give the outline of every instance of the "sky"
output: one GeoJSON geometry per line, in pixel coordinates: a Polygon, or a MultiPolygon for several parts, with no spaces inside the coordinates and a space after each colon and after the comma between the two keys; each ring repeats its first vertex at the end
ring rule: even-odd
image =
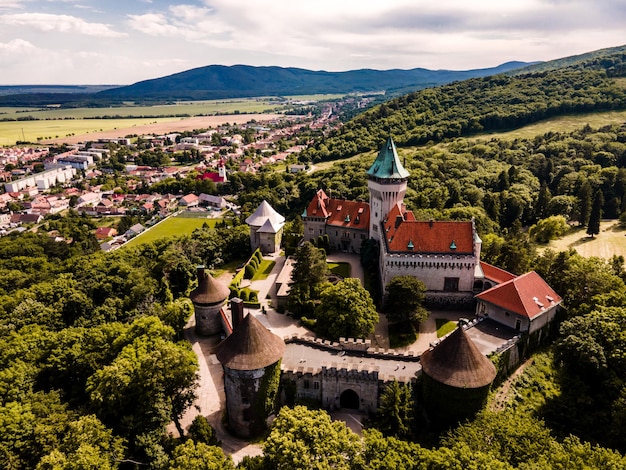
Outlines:
{"type": "Polygon", "coordinates": [[[383,70],[417,68],[461,70],[491,67],[510,61],[543,61],[626,44],[626,0],[228,0],[189,0],[181,2],[162,0],[0,0],[0,85],[41,84],[129,84],[212,64],[296,67],[316,70],[339,71],[367,68],[383,70]]]}

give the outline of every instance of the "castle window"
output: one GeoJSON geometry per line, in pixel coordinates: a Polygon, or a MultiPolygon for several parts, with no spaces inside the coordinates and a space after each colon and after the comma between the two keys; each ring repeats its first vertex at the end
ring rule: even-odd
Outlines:
{"type": "Polygon", "coordinates": [[[459,290],[459,278],[455,278],[447,277],[444,280],[444,291],[451,292],[455,292],[459,290]]]}
{"type": "Polygon", "coordinates": [[[303,388],[305,389],[309,389],[310,387],[310,381],[305,379],[303,383],[303,388]]]}
{"type": "Polygon", "coordinates": [[[320,382],[318,381],[314,381],[313,383],[313,387],[315,390],[319,390],[320,386],[320,382]]]}

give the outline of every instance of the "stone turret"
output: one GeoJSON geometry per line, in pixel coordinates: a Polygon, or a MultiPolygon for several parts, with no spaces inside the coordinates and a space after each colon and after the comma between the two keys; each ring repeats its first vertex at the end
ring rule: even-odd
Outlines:
{"type": "Polygon", "coordinates": [[[496,369],[492,362],[484,355],[478,349],[466,333],[461,324],[457,329],[439,344],[422,355],[421,360],[423,371],[423,394],[425,405],[430,416],[436,426],[444,427],[472,416],[484,405],[491,385],[496,376],[496,369]]]}
{"type": "Polygon", "coordinates": [[[242,437],[252,437],[261,435],[267,428],[267,418],[274,408],[280,377],[280,361],[285,351],[284,341],[264,327],[253,315],[248,314],[227,338],[217,347],[216,355],[223,367],[229,430],[242,437]]]}
{"type": "Polygon", "coordinates": [[[222,325],[220,312],[230,293],[228,287],[217,281],[206,271],[204,266],[198,266],[197,270],[198,280],[198,287],[189,295],[194,307],[196,326],[195,325],[196,332],[202,335],[213,335],[222,332],[222,325]]]}

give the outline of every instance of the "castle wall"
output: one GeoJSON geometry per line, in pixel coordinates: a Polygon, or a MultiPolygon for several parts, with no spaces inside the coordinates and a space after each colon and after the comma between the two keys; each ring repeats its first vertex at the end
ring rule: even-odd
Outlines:
{"type": "Polygon", "coordinates": [[[280,246],[282,238],[282,229],[275,233],[257,233],[258,241],[259,245],[258,246],[263,254],[274,253],[280,250],[280,246]]]}
{"type": "Polygon", "coordinates": [[[222,322],[220,314],[220,310],[223,306],[223,302],[211,305],[200,304],[194,303],[195,327],[196,332],[202,335],[208,336],[220,333],[222,330],[222,322]]]}
{"type": "Polygon", "coordinates": [[[344,251],[356,253],[360,253],[361,243],[368,238],[367,226],[362,229],[354,229],[332,226],[326,226],[326,232],[329,237],[329,243],[331,250],[344,251]]]}
{"type": "Polygon", "coordinates": [[[326,232],[326,219],[319,217],[305,217],[303,219],[304,231],[303,236],[305,241],[317,240],[320,235],[324,235],[326,232]]]}
{"type": "Polygon", "coordinates": [[[242,437],[249,437],[257,434],[255,431],[259,429],[265,429],[266,423],[266,418],[258,413],[253,407],[258,394],[265,371],[265,368],[249,371],[234,370],[224,366],[224,382],[229,429],[242,437]]]}
{"type": "Polygon", "coordinates": [[[428,291],[443,293],[467,292],[473,294],[474,276],[477,259],[473,256],[454,255],[396,254],[384,253],[384,245],[381,250],[381,280],[385,288],[395,276],[409,275],[420,279],[425,285],[428,291]]]}

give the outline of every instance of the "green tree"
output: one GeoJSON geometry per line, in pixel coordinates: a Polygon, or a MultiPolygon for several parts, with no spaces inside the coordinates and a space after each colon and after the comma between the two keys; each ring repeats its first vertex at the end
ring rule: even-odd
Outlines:
{"type": "Polygon", "coordinates": [[[125,346],[110,364],[103,367],[90,377],[87,383],[87,391],[90,396],[92,405],[104,421],[118,424],[122,433],[127,436],[134,436],[154,430],[159,430],[172,419],[183,437],[183,430],[178,421],[183,413],[194,401],[198,367],[197,358],[186,343],[175,343],[161,338],[141,335],[125,346]]]}
{"type": "Polygon", "coordinates": [[[329,415],[323,410],[310,410],[301,405],[294,408],[283,407],[274,421],[267,439],[264,444],[264,453],[268,468],[279,470],[308,470],[313,468],[326,469],[348,470],[354,468],[358,463],[361,447],[360,438],[354,433],[342,421],[332,421],[329,415]]]}
{"type": "Polygon", "coordinates": [[[555,216],[551,216],[547,218],[539,220],[538,222],[529,229],[529,237],[540,243],[547,243],[551,240],[553,240],[565,234],[569,228],[566,220],[564,216],[559,215],[555,216]]]}
{"type": "Polygon", "coordinates": [[[600,223],[602,215],[603,197],[602,192],[598,189],[594,195],[593,202],[590,215],[589,220],[587,227],[587,234],[592,237],[600,233],[600,223]]]}
{"type": "Polygon", "coordinates": [[[412,276],[395,276],[387,286],[386,316],[391,321],[405,321],[420,322],[426,320],[428,316],[428,312],[423,306],[425,298],[426,287],[422,281],[412,276]]]}
{"type": "Polygon", "coordinates": [[[197,443],[203,443],[212,446],[219,445],[219,441],[216,436],[215,429],[211,426],[206,417],[197,414],[189,428],[189,437],[197,443]]]}
{"type": "Polygon", "coordinates": [[[377,428],[386,436],[393,436],[402,439],[410,439],[413,435],[413,431],[415,408],[413,397],[413,391],[410,384],[401,385],[395,380],[385,388],[380,397],[380,403],[376,413],[375,422],[377,428]]]}
{"type": "Polygon", "coordinates": [[[589,222],[591,212],[592,204],[592,189],[590,183],[586,180],[581,187],[578,193],[579,203],[579,224],[583,226],[587,226],[589,222]]]}
{"type": "Polygon", "coordinates": [[[305,315],[310,315],[312,312],[312,302],[317,298],[320,287],[326,280],[328,269],[325,257],[322,251],[308,242],[306,242],[296,250],[295,259],[291,277],[291,288],[288,301],[288,306],[289,310],[299,317],[305,315]]]}
{"type": "Polygon", "coordinates": [[[195,442],[192,440],[187,440],[184,444],[177,446],[174,451],[171,462],[169,466],[169,470],[234,470],[235,467],[230,456],[226,456],[220,447],[211,446],[201,442],[195,442]]]}
{"type": "Polygon", "coordinates": [[[361,285],[359,280],[354,278],[348,278],[324,290],[320,297],[320,302],[315,311],[315,316],[317,320],[318,335],[336,340],[341,337],[352,338],[365,338],[374,332],[374,328],[378,321],[378,314],[369,293],[361,285]]]}

